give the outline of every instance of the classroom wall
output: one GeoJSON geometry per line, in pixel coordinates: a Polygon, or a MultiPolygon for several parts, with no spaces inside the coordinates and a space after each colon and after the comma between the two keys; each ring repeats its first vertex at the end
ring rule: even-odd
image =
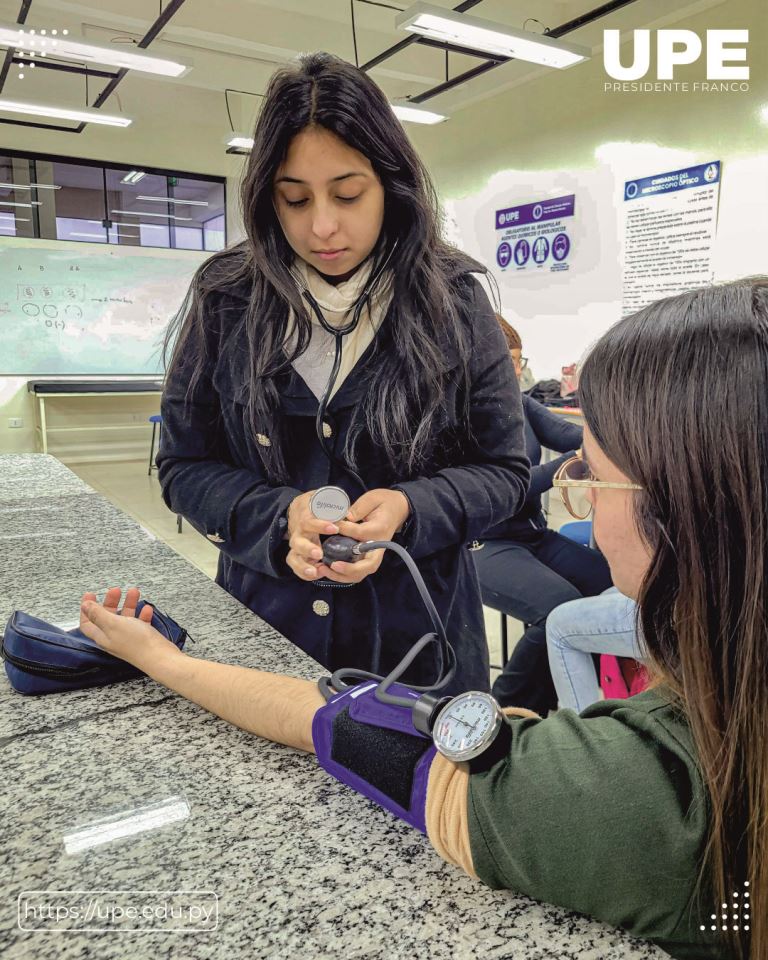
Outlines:
{"type": "MultiPolygon", "coordinates": [[[[547,71],[534,81],[499,91],[494,98],[471,104],[440,126],[408,128],[411,137],[427,163],[448,211],[448,235],[493,269],[499,283],[504,315],[519,329],[534,372],[538,378],[559,377],[562,365],[578,360],[591,342],[619,318],[621,291],[621,239],[619,218],[624,180],[711,160],[723,161],[718,233],[714,254],[715,280],[768,272],[768,123],[761,122],[761,111],[768,107],[768,63],[764,55],[768,24],[768,5],[761,0],[729,0],[678,25],[705,34],[706,29],[750,29],[750,93],[605,94],[602,49],[596,49],[590,62],[570,71],[547,71]],[[568,274],[536,275],[496,271],[493,210],[574,192],[584,243],[568,274]]],[[[675,74],[679,80],[705,80],[703,65],[694,65],[675,74]]],[[[644,25],[654,29],[674,25],[674,14],[662,21],[644,25]]]]}
{"type": "MultiPolygon", "coordinates": [[[[762,54],[768,29],[768,7],[763,0],[727,0],[697,16],[687,16],[682,26],[699,31],[748,27],[751,33],[751,91],[747,94],[604,94],[602,52],[595,49],[592,61],[575,70],[546,72],[524,84],[503,88],[491,99],[467,104],[444,124],[429,128],[408,125],[408,132],[429,167],[453,225],[451,231],[467,250],[493,266],[491,226],[467,227],[466,209],[485,204],[503,206],[576,191],[587,240],[581,264],[555,280],[502,279],[502,311],[520,330],[537,377],[558,376],[561,365],[579,358],[592,340],[618,318],[621,272],[617,210],[621,202],[620,184],[630,177],[678,167],[694,161],[723,160],[723,171],[715,275],[719,280],[768,270],[768,126],[760,121],[760,110],[768,105],[768,64],[762,54]],[[456,212],[463,211],[459,228],[456,212]]],[[[219,145],[223,134],[220,93],[204,91],[194,117],[180,115],[172,138],[164,125],[175,110],[172,86],[151,85],[153,110],[144,124],[144,142],[132,141],[130,154],[122,153],[116,131],[98,130],[76,143],[62,134],[55,143],[42,131],[14,132],[9,147],[147,164],[227,176],[229,240],[240,236],[236,192],[243,158],[227,156],[219,145]]],[[[33,409],[24,378],[0,377],[0,453],[34,450],[33,409]],[[8,417],[24,417],[25,429],[8,429],[8,417]]],[[[136,429],[130,439],[116,444],[114,434],[91,433],[68,458],[142,457],[149,450],[149,438],[136,429]]],[[[110,417],[143,418],[147,410],[119,401],[110,417]]],[[[673,13],[663,22],[643,25],[654,28],[675,24],[673,13]]],[[[86,407],[71,412],[73,422],[82,422],[86,407]]],[[[701,79],[701,67],[690,67],[688,77],[701,79]]],[[[129,88],[142,97],[141,84],[129,88]]]]}

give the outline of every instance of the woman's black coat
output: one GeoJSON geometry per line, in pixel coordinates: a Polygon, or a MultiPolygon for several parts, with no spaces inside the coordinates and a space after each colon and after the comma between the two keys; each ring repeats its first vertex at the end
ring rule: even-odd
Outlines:
{"type": "MultiPolygon", "coordinates": [[[[162,437],[157,461],[164,502],[220,548],[216,582],[327,668],[350,666],[386,674],[432,625],[409,573],[397,555],[387,553],[378,571],[355,586],[331,586],[301,581],[286,565],[286,510],[296,495],[331,483],[345,488],[352,502],[364,492],[341,467],[328,462],[315,435],[316,398],[293,368],[277,377],[290,486],[273,486],[267,481],[260,453],[269,457],[271,424],[263,423],[253,435],[247,424],[247,356],[242,321],[249,290],[217,290],[207,298],[205,319],[210,358],[186,408],[185,396],[190,370],[183,360],[170,370],[162,398],[162,437]]],[[[412,516],[399,539],[417,563],[446,628],[458,660],[457,674],[447,692],[489,688],[489,666],[480,595],[474,564],[465,545],[521,509],[530,474],[524,446],[521,399],[509,352],[485,293],[470,273],[483,268],[471,261],[463,261],[451,282],[472,338],[470,398],[471,436],[446,434],[427,469],[417,478],[400,479],[365,433],[359,447],[358,470],[369,489],[398,487],[411,502],[412,516]]],[[[330,402],[324,419],[337,457],[363,398],[365,370],[387,346],[390,335],[386,317],[375,339],[330,402]]],[[[423,652],[404,679],[427,685],[435,680],[436,654],[433,645],[423,652]]],[[[459,410],[463,389],[456,376],[445,395],[445,411],[459,410]]]]}

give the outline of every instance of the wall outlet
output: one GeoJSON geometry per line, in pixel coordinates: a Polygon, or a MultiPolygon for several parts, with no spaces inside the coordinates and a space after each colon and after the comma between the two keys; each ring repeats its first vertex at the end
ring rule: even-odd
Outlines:
{"type": "Polygon", "coordinates": [[[9,428],[22,428],[24,424],[23,418],[17,417],[9,418],[8,423],[9,428]]]}

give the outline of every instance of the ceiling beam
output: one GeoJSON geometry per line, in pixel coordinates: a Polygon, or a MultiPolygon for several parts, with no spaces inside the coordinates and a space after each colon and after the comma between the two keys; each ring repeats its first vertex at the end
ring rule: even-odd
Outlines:
{"type": "MultiPolygon", "coordinates": [[[[412,34],[403,40],[394,45],[360,66],[361,70],[368,71],[380,63],[413,44],[420,41],[417,34],[412,34]]],[[[479,4],[482,0],[465,0],[454,8],[452,11],[462,13],[479,4]]]]}
{"type": "Polygon", "coordinates": [[[421,94],[414,95],[408,99],[408,103],[420,103],[427,99],[437,96],[462,84],[499,66],[503,63],[509,62],[509,57],[502,60],[495,59],[487,61],[433,87],[421,94]]]}
{"type": "Polygon", "coordinates": [[[56,125],[36,122],[6,119],[7,118],[0,118],[0,124],[5,124],[56,131],[61,132],[76,133],[81,132],[76,128],[72,128],[56,125]]]}
{"type": "Polygon", "coordinates": [[[481,52],[476,49],[463,46],[445,41],[438,40],[424,36],[419,36],[416,42],[422,45],[436,48],[448,52],[455,53],[475,58],[488,59],[493,60],[506,61],[510,59],[502,54],[495,54],[488,52],[481,52]]]}
{"type": "MultiPolygon", "coordinates": [[[[66,66],[57,64],[48,63],[44,65],[49,68],[111,78],[109,83],[101,92],[92,107],[96,109],[101,107],[129,71],[123,67],[115,73],[66,66]]],[[[146,49],[159,34],[186,0],[170,0],[166,7],[137,44],[139,48],[146,49]]],[[[81,133],[88,124],[83,122],[72,128],[56,125],[0,118],[0,123],[53,130],[63,132],[81,133]]],[[[0,91],[1,91],[10,66],[15,59],[14,48],[8,48],[3,66],[0,70],[0,91]]],[[[32,0],[23,0],[17,23],[21,24],[25,22],[32,0]]],[[[43,65],[41,60],[37,66],[43,65]]]]}
{"type": "MultiPolygon", "coordinates": [[[[143,50],[153,41],[186,0],[170,0],[162,14],[157,18],[143,38],[136,45],[143,50]]],[[[100,108],[119,84],[129,71],[122,67],[110,82],[99,95],[93,105],[95,109],[100,108]]],[[[79,133],[88,124],[82,123],[78,131],[79,133]]]]}
{"type": "MultiPolygon", "coordinates": [[[[40,59],[36,60],[35,69],[46,69],[79,74],[91,77],[112,78],[117,75],[113,72],[98,70],[91,67],[80,66],[53,61],[49,58],[45,60],[40,59]]],[[[18,55],[12,57],[12,62],[23,66],[30,61],[18,55]]]]}

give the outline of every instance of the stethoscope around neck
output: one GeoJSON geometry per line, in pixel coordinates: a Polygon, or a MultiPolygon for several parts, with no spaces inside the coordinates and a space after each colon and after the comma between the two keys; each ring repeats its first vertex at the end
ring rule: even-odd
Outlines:
{"type": "Polygon", "coordinates": [[[387,254],[379,265],[373,269],[364,289],[352,307],[352,319],[342,326],[334,326],[328,323],[319,304],[307,287],[302,286],[302,294],[315,314],[319,323],[327,332],[331,333],[338,339],[351,334],[358,326],[363,310],[370,300],[371,295],[393,255],[398,245],[398,240],[395,240],[387,254]]]}
{"type": "MultiPolygon", "coordinates": [[[[348,689],[350,680],[379,680],[376,696],[380,702],[410,707],[413,711],[413,722],[417,729],[431,735],[432,719],[448,700],[428,692],[444,688],[455,675],[456,657],[438,613],[415,563],[403,547],[391,541],[370,541],[363,544],[346,537],[332,536],[328,541],[335,541],[338,552],[334,558],[350,562],[375,549],[386,549],[396,552],[407,565],[432,621],[433,631],[421,637],[386,677],[370,672],[353,669],[339,669],[329,678],[321,678],[319,686],[326,700],[336,691],[348,689]],[[438,645],[438,680],[429,687],[402,684],[421,694],[415,706],[413,701],[388,692],[422,650],[433,641],[438,645]]],[[[323,451],[331,463],[335,462],[359,483],[365,492],[368,488],[358,474],[344,461],[336,457],[326,445],[323,428],[326,407],[341,365],[343,337],[354,331],[375,287],[394,254],[397,244],[396,239],[381,264],[373,270],[363,291],[352,309],[352,319],[343,326],[335,327],[327,322],[319,305],[309,290],[303,288],[302,292],[322,327],[335,336],[335,353],[333,367],[319,405],[315,423],[317,436],[323,451]]],[[[378,668],[381,652],[381,634],[378,622],[378,599],[370,581],[365,580],[371,595],[375,621],[373,632],[376,642],[373,655],[373,665],[378,668]]],[[[320,586],[351,587],[355,584],[338,584],[328,580],[316,582],[320,586]]],[[[326,561],[332,563],[333,554],[326,561]]],[[[331,546],[327,540],[324,549],[331,546]]]]}
{"type": "Polygon", "coordinates": [[[364,492],[369,489],[357,472],[345,461],[339,458],[328,448],[323,430],[326,409],[340,370],[343,347],[343,338],[354,332],[358,326],[363,311],[370,301],[371,296],[384,271],[390,262],[399,242],[395,240],[381,263],[373,269],[364,289],[351,309],[352,318],[342,326],[334,326],[328,323],[318,302],[306,287],[302,287],[302,294],[317,318],[318,322],[326,332],[333,334],[335,341],[334,362],[325,388],[319,404],[315,422],[316,434],[324,454],[331,462],[339,466],[361,486],[364,492]]]}

